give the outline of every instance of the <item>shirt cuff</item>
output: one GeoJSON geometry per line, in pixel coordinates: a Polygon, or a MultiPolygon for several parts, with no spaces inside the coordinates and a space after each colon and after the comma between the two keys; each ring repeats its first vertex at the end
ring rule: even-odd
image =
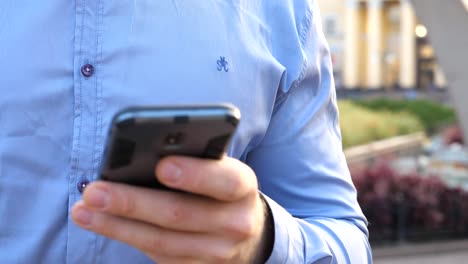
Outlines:
{"type": "Polygon", "coordinates": [[[303,246],[304,242],[302,239],[302,235],[296,223],[291,223],[292,217],[284,208],[279,205],[266,195],[262,194],[262,195],[271,211],[274,223],[275,233],[273,249],[266,263],[269,264],[296,263],[303,263],[304,256],[303,255],[303,246]]]}

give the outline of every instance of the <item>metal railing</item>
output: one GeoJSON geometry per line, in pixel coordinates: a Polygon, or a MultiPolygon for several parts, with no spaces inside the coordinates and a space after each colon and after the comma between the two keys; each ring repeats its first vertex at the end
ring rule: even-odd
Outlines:
{"type": "Polygon", "coordinates": [[[344,151],[349,166],[364,164],[368,164],[383,156],[406,155],[414,155],[420,152],[426,139],[425,133],[419,132],[417,133],[395,137],[392,138],[374,142],[367,144],[349,148],[344,151]]]}

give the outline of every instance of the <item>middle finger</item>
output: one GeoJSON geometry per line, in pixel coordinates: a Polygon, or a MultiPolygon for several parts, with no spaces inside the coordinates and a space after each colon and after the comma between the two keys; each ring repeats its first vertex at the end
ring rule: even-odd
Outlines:
{"type": "Polygon", "coordinates": [[[83,195],[83,200],[86,205],[94,209],[126,218],[137,220],[144,222],[179,231],[198,232],[206,232],[224,228],[222,225],[230,222],[229,211],[229,204],[203,197],[190,194],[156,190],[114,183],[101,182],[97,182],[88,186],[83,195]]]}
{"type": "Polygon", "coordinates": [[[207,261],[211,263],[221,263],[220,261],[213,262],[213,260],[227,259],[233,253],[232,248],[233,244],[224,238],[207,234],[171,231],[152,225],[99,212],[94,212],[86,208],[83,202],[79,202],[72,208],[72,216],[75,222],[81,227],[108,237],[128,244],[142,251],[155,260],[168,259],[177,259],[181,260],[198,259],[207,261]],[[83,211],[87,215],[85,220],[83,220],[83,211]]]}

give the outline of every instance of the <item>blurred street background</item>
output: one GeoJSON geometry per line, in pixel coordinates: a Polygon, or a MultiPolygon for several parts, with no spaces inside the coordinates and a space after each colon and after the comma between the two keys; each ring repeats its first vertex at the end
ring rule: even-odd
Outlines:
{"type": "MultiPolygon", "coordinates": [[[[321,10],[323,30],[330,45],[339,106],[343,145],[354,182],[358,191],[358,199],[368,219],[375,262],[383,264],[392,263],[468,263],[468,148],[465,141],[467,117],[461,109],[467,109],[453,91],[460,88],[459,80],[450,79],[454,75],[443,56],[450,50],[439,43],[457,43],[458,38],[436,42],[438,34],[422,22],[419,15],[424,14],[413,0],[318,0],[321,10]]],[[[440,2],[463,11],[458,21],[468,21],[468,0],[445,0],[440,2]]]]}

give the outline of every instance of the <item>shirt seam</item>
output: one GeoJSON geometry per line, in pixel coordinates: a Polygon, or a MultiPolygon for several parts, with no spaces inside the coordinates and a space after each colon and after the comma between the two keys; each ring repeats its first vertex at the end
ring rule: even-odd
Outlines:
{"type": "MultiPolygon", "coordinates": [[[[79,154],[81,146],[80,141],[82,124],[81,105],[82,100],[81,85],[81,77],[79,74],[79,68],[82,58],[83,30],[83,26],[85,13],[83,11],[83,5],[86,0],[82,0],[84,2],[80,5],[76,2],[76,15],[81,18],[78,25],[75,24],[75,37],[79,37],[79,40],[74,43],[74,76],[73,87],[74,91],[73,93],[74,97],[73,112],[74,115],[72,147],[70,170],[68,177],[68,193],[69,197],[68,208],[70,211],[72,204],[76,200],[75,186],[75,182],[78,176],[77,171],[79,168],[79,154]]],[[[67,222],[67,232],[66,253],[65,262],[67,263],[70,259],[71,250],[69,246],[70,239],[72,239],[70,231],[71,226],[71,217],[68,213],[67,222]]]]}
{"type": "MultiPolygon", "coordinates": [[[[97,72],[95,76],[96,80],[96,111],[95,134],[95,141],[93,165],[93,170],[95,177],[99,177],[99,169],[100,153],[102,148],[103,140],[103,119],[102,84],[102,80],[100,77],[102,70],[102,51],[103,31],[103,27],[104,5],[103,0],[99,0],[97,4],[98,13],[96,34],[97,35],[96,46],[96,61],[95,61],[97,72]]],[[[99,237],[95,235],[94,240],[94,251],[95,253],[93,259],[93,263],[100,263],[99,244],[99,237]]]]}
{"type": "Polygon", "coordinates": [[[271,33],[267,26],[264,23],[257,15],[253,14],[249,11],[244,8],[239,4],[234,3],[231,1],[228,2],[224,0],[224,1],[217,0],[219,3],[231,6],[236,9],[252,18],[253,19],[264,29],[268,32],[271,33]]]}
{"type": "MultiPolygon", "coordinates": [[[[303,50],[304,50],[308,35],[312,29],[313,16],[314,12],[312,7],[307,9],[306,15],[302,23],[303,27],[301,27],[301,31],[299,33],[299,39],[302,51],[303,50]]],[[[288,92],[288,93],[292,90],[297,88],[305,78],[307,70],[309,63],[307,57],[304,57],[300,73],[298,77],[291,88],[288,92]]]]}

